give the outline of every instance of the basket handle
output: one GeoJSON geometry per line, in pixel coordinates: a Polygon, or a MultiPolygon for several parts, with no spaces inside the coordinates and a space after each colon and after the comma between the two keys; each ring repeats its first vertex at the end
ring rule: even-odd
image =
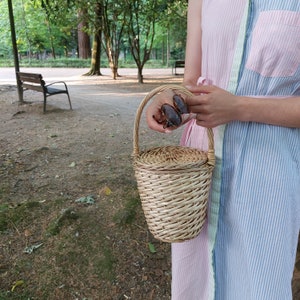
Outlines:
{"type": "MultiPolygon", "coordinates": [[[[163,85],[154,89],[147,94],[142,101],[139,106],[137,110],[134,124],[133,147],[133,156],[136,157],[139,155],[139,128],[141,116],[144,109],[146,105],[152,98],[154,96],[159,93],[169,89],[176,91],[180,91],[183,94],[187,96],[193,96],[193,94],[184,87],[179,85],[163,85]]],[[[207,128],[208,142],[208,150],[207,154],[208,158],[208,164],[213,167],[215,166],[215,162],[214,141],[214,137],[212,128],[207,128]]]]}

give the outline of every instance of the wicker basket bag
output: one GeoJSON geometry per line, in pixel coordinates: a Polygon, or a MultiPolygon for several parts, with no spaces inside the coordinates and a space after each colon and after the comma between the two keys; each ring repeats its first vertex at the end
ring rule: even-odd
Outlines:
{"type": "Polygon", "coordinates": [[[178,85],[165,85],[152,90],[142,101],[136,113],[134,128],[133,145],[133,162],[136,180],[144,214],[150,231],[156,239],[165,242],[181,242],[192,238],[198,235],[202,228],[207,215],[207,203],[210,187],[212,172],[215,162],[213,135],[212,129],[207,129],[208,141],[208,150],[204,151],[188,147],[178,146],[165,146],[153,148],[145,151],[139,151],[139,126],[142,113],[147,103],[156,95],[170,88],[175,93],[188,96],[192,94],[183,87],[178,85]]]}

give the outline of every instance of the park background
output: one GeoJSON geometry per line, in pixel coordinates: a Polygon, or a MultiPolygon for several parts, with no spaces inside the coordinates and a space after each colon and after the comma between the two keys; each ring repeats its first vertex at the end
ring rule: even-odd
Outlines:
{"type": "MultiPolygon", "coordinates": [[[[133,123],[138,105],[145,95],[154,88],[163,84],[182,84],[182,74],[174,75],[174,62],[184,59],[187,1],[104,1],[0,0],[0,7],[0,166],[0,299],[89,299],[110,300],[114,299],[155,300],[170,299],[171,266],[170,261],[170,246],[154,239],[147,228],[142,211],[132,167],[132,145],[133,123]],[[62,80],[66,82],[69,88],[73,109],[69,111],[65,95],[50,97],[46,115],[42,111],[42,95],[33,91],[27,91],[23,104],[19,102],[15,77],[16,66],[20,71],[41,73],[47,82],[62,80]],[[13,9],[13,22],[16,39],[13,47],[9,4],[13,9]]],[[[168,143],[178,143],[182,132],[178,130],[168,137],[149,131],[143,122],[140,131],[142,147],[150,147],[168,143]]],[[[300,299],[299,253],[293,281],[294,300],[300,299]]]]}

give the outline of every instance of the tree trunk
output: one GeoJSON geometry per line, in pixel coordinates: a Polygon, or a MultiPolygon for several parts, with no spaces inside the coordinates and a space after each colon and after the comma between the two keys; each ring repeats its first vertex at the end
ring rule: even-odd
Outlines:
{"type": "Polygon", "coordinates": [[[83,75],[89,76],[96,75],[102,75],[100,71],[101,57],[101,49],[102,29],[102,25],[103,13],[102,4],[103,3],[99,2],[95,4],[95,12],[97,21],[94,25],[94,32],[93,47],[92,51],[91,68],[89,72],[83,75]]]}
{"type": "Polygon", "coordinates": [[[143,76],[142,72],[143,68],[142,66],[138,66],[138,82],[142,84],[144,81],[143,80],[143,76]]]}
{"type": "MultiPolygon", "coordinates": [[[[14,18],[12,1],[10,0],[8,0],[8,6],[9,14],[10,26],[12,43],[14,58],[15,71],[16,73],[20,70],[19,66],[18,51],[16,39],[15,27],[14,18]]],[[[24,103],[23,98],[23,94],[22,90],[21,83],[18,79],[18,77],[16,76],[18,92],[18,95],[20,104],[24,103]]]]}
{"type": "Polygon", "coordinates": [[[83,75],[90,76],[96,75],[98,76],[102,75],[100,71],[100,56],[101,42],[101,38],[99,37],[99,33],[96,33],[94,36],[92,53],[91,66],[91,67],[90,71],[83,75]]]}
{"type": "Polygon", "coordinates": [[[49,20],[47,18],[47,25],[50,38],[51,49],[52,55],[53,58],[56,59],[56,55],[53,41],[53,37],[51,28],[49,20]]]}
{"type": "MultiPolygon", "coordinates": [[[[114,51],[111,46],[113,45],[110,43],[110,39],[107,37],[106,36],[107,41],[106,50],[109,62],[110,68],[112,73],[112,77],[115,81],[117,79],[118,75],[118,56],[117,51],[114,51]]],[[[116,45],[113,46],[117,47],[116,45]]]]}
{"type": "Polygon", "coordinates": [[[112,77],[115,81],[119,75],[118,74],[118,67],[114,66],[111,66],[112,76],[112,77]]]}
{"type": "Polygon", "coordinates": [[[91,47],[90,38],[86,31],[85,30],[88,26],[88,24],[86,20],[86,14],[87,14],[86,10],[83,9],[78,12],[78,17],[80,21],[78,25],[78,57],[82,59],[86,59],[91,58],[91,47]]]}

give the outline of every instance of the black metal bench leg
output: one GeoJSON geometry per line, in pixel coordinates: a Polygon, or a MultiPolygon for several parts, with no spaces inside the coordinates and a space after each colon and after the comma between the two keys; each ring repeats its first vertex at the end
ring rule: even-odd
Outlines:
{"type": "Polygon", "coordinates": [[[44,95],[44,99],[43,112],[46,113],[46,101],[47,97],[45,93],[44,95]]]}
{"type": "Polygon", "coordinates": [[[68,92],[67,95],[70,107],[70,110],[72,110],[72,107],[70,97],[68,92]]]}

